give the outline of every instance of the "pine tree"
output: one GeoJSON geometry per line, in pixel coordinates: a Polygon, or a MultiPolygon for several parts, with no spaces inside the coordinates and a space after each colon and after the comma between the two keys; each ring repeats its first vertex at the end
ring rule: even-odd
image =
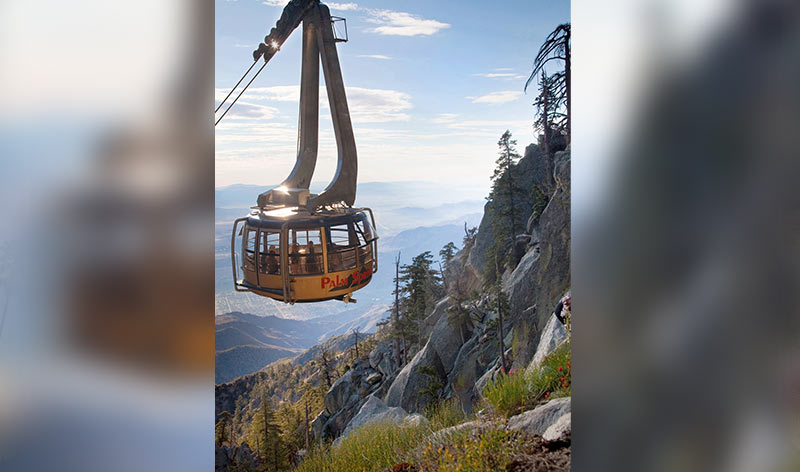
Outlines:
{"type": "Polygon", "coordinates": [[[455,244],[451,241],[446,244],[439,252],[440,257],[444,262],[445,267],[454,256],[458,249],[455,244]]]}
{"type": "Polygon", "coordinates": [[[494,266],[498,264],[503,265],[513,246],[514,237],[521,229],[521,215],[517,208],[517,202],[528,197],[518,182],[518,178],[516,174],[516,165],[521,156],[516,150],[516,140],[512,139],[511,133],[507,129],[498,142],[498,157],[492,177],[492,188],[488,200],[493,215],[492,226],[494,237],[494,244],[488,251],[489,266],[486,272],[489,276],[486,282],[490,284],[494,282],[494,266]]]}
{"type": "Polygon", "coordinates": [[[556,124],[554,122],[558,114],[558,101],[553,92],[553,84],[551,79],[542,70],[539,82],[539,94],[533,104],[537,110],[536,115],[537,117],[534,123],[534,128],[541,131],[541,145],[547,154],[551,154],[551,145],[556,124]]]}
{"type": "Polygon", "coordinates": [[[220,412],[219,419],[215,426],[215,444],[222,446],[226,442],[230,445],[232,445],[232,417],[231,413],[227,411],[220,412]]]}
{"type": "Polygon", "coordinates": [[[256,450],[262,462],[267,466],[269,470],[277,471],[284,464],[283,447],[281,443],[280,431],[273,411],[265,394],[262,391],[260,405],[253,416],[253,420],[250,427],[250,435],[248,443],[256,445],[256,450]]]}
{"type": "Polygon", "coordinates": [[[399,292],[403,314],[399,324],[402,337],[412,343],[417,343],[421,342],[419,334],[421,321],[425,318],[434,305],[435,301],[442,293],[441,276],[431,266],[433,262],[433,257],[429,250],[412,258],[411,264],[403,265],[399,272],[399,281],[402,285],[399,292]]]}
{"type": "Polygon", "coordinates": [[[332,367],[333,359],[331,354],[328,350],[323,350],[318,360],[320,365],[321,373],[325,380],[329,389],[332,385],[333,378],[334,370],[332,367]]]}

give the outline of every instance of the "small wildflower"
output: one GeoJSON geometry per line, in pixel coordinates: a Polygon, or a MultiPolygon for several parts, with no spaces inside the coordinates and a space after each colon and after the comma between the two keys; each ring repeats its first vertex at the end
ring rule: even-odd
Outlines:
{"type": "Polygon", "coordinates": [[[558,371],[562,371],[563,370],[562,366],[558,366],[558,371]]]}

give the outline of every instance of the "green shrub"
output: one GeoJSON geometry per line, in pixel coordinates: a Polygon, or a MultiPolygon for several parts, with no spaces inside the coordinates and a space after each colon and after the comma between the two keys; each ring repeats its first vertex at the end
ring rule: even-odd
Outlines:
{"type": "Polygon", "coordinates": [[[540,401],[561,396],[569,396],[571,391],[571,344],[567,341],[544,359],[540,368],[537,372],[531,373],[511,371],[508,375],[502,373],[493,381],[488,383],[484,389],[483,395],[495,412],[503,416],[508,417],[532,408],[540,401]]]}
{"type": "Polygon", "coordinates": [[[457,398],[452,398],[432,404],[425,409],[425,415],[430,423],[430,429],[433,431],[438,431],[442,429],[460,424],[468,419],[464,413],[457,398]]]}
{"type": "Polygon", "coordinates": [[[523,433],[505,428],[503,424],[493,423],[479,430],[464,429],[447,436],[446,440],[430,442],[425,445],[420,454],[413,458],[412,462],[419,465],[420,470],[429,470],[442,472],[498,470],[506,470],[506,466],[518,455],[526,452],[529,447],[529,437],[523,433]]]}
{"type": "Polygon", "coordinates": [[[295,470],[312,472],[358,472],[381,471],[385,468],[390,468],[395,464],[401,461],[402,457],[420,444],[431,431],[427,425],[413,426],[399,426],[392,422],[377,422],[368,424],[351,433],[336,447],[327,444],[312,450],[303,462],[295,470]]]}

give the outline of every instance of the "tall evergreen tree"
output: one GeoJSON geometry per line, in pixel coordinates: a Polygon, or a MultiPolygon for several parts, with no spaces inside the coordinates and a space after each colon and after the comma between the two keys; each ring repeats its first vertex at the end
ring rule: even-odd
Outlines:
{"type": "Polygon", "coordinates": [[[228,444],[232,445],[232,414],[228,411],[224,411],[219,414],[220,417],[215,426],[215,444],[222,445],[227,442],[228,444]]]}
{"type": "Polygon", "coordinates": [[[280,431],[272,408],[266,395],[262,393],[260,405],[253,416],[253,420],[250,427],[249,444],[254,444],[262,463],[266,466],[268,470],[278,471],[284,465],[283,446],[281,443],[280,431]]]}
{"type": "Polygon", "coordinates": [[[399,324],[402,336],[411,343],[417,343],[421,341],[419,336],[420,324],[433,307],[436,299],[443,294],[440,274],[431,267],[433,263],[433,257],[429,250],[413,257],[411,264],[403,265],[399,270],[400,295],[403,314],[399,324]]]}
{"type": "Polygon", "coordinates": [[[458,249],[454,243],[451,241],[446,244],[443,247],[439,252],[439,254],[445,265],[446,266],[454,256],[458,249]]]}
{"type": "Polygon", "coordinates": [[[551,154],[551,144],[553,139],[554,129],[558,127],[555,121],[559,115],[558,108],[558,100],[553,91],[553,81],[541,70],[541,77],[539,81],[539,94],[534,102],[537,117],[534,123],[534,128],[542,133],[540,136],[541,140],[540,144],[547,154],[551,154]]]}
{"type": "Polygon", "coordinates": [[[492,188],[488,200],[493,215],[492,226],[494,237],[494,243],[489,252],[489,262],[487,283],[493,283],[495,260],[504,263],[509,252],[509,248],[513,247],[514,236],[522,229],[521,213],[517,207],[518,202],[527,198],[526,193],[519,183],[519,179],[516,173],[516,165],[521,156],[516,150],[516,140],[512,139],[511,133],[507,129],[498,142],[498,156],[492,178],[492,188]]]}

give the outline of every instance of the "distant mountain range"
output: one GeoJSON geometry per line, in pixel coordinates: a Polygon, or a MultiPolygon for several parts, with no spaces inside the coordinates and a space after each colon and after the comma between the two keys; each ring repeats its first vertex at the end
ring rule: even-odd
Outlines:
{"type": "Polygon", "coordinates": [[[223,314],[215,317],[215,383],[224,383],[240,376],[254,372],[279,359],[296,356],[311,347],[340,335],[347,335],[356,329],[364,333],[376,331],[377,323],[385,317],[389,307],[385,305],[374,305],[364,313],[357,309],[346,310],[333,316],[303,320],[290,319],[273,316],[260,316],[237,312],[223,314]]]}

